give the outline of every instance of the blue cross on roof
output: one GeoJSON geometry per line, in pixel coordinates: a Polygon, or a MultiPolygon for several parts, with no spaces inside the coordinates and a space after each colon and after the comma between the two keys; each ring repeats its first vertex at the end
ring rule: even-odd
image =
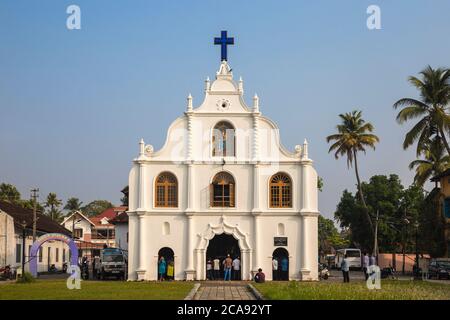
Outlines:
{"type": "Polygon", "coordinates": [[[214,44],[217,45],[221,45],[221,61],[227,61],[227,45],[234,45],[234,38],[230,37],[229,39],[227,36],[227,31],[221,31],[221,37],[219,38],[214,38],[214,44]]]}

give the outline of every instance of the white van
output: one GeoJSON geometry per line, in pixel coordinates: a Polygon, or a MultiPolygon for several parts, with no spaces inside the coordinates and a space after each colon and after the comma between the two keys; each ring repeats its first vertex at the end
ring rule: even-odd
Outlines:
{"type": "Polygon", "coordinates": [[[362,267],[361,258],[362,260],[361,253],[361,249],[348,248],[347,249],[343,249],[337,250],[335,258],[335,268],[340,269],[342,261],[343,260],[345,255],[347,255],[347,259],[349,263],[349,268],[354,269],[361,269],[362,267]]]}

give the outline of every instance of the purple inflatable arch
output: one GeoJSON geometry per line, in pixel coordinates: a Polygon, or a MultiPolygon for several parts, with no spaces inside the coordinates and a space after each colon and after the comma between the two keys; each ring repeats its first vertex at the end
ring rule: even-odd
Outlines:
{"type": "Polygon", "coordinates": [[[45,242],[50,241],[62,241],[68,245],[71,253],[71,265],[78,266],[78,249],[73,239],[63,234],[57,233],[48,233],[50,234],[45,234],[38,238],[33,244],[30,251],[30,257],[31,255],[30,264],[30,271],[33,276],[37,278],[37,254],[39,249],[45,242]]]}

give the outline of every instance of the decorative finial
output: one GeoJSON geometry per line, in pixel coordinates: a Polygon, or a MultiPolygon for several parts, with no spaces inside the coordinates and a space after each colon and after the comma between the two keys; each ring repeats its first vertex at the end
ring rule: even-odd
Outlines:
{"type": "Polygon", "coordinates": [[[242,95],[244,91],[243,84],[243,80],[241,76],[239,79],[239,85],[238,83],[239,91],[242,95]]]}
{"type": "Polygon", "coordinates": [[[303,145],[303,153],[302,158],[304,159],[308,159],[308,143],[306,139],[305,138],[303,145]]]}
{"type": "Polygon", "coordinates": [[[258,112],[259,110],[259,98],[255,92],[255,94],[253,98],[253,110],[254,112],[258,112]]]}
{"type": "Polygon", "coordinates": [[[146,145],[145,148],[145,154],[148,158],[149,157],[153,154],[154,150],[154,147],[153,146],[149,144],[150,145],[146,145]]]}
{"type": "Polygon", "coordinates": [[[205,92],[208,92],[210,89],[210,80],[208,76],[205,81],[205,92]]]}
{"type": "Polygon", "coordinates": [[[140,149],[139,154],[141,156],[143,156],[145,152],[145,143],[143,138],[142,137],[139,143],[140,148],[139,151],[140,149]]]}
{"type": "Polygon", "coordinates": [[[295,148],[295,152],[298,157],[300,157],[302,150],[302,146],[300,145],[296,145],[295,148]]]}
{"type": "Polygon", "coordinates": [[[193,105],[192,101],[193,99],[191,94],[189,93],[188,97],[187,98],[187,111],[189,112],[193,110],[193,105]]]}

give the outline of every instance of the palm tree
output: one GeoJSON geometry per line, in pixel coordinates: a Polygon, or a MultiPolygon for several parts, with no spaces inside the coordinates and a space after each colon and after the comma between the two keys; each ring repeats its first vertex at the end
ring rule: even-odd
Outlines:
{"type": "Polygon", "coordinates": [[[68,212],[78,211],[80,210],[83,203],[78,198],[72,197],[68,199],[65,206],[64,205],[64,209],[70,211],[68,212]]]}
{"type": "Polygon", "coordinates": [[[372,232],[374,232],[371,218],[369,214],[361,186],[361,183],[358,168],[357,154],[361,151],[366,153],[366,147],[370,147],[375,150],[375,144],[380,141],[377,136],[371,133],[374,129],[373,125],[362,119],[362,111],[352,111],[354,112],[338,115],[341,119],[341,124],[337,125],[337,129],[338,133],[331,135],[326,138],[328,143],[334,140],[334,142],[329,149],[329,153],[335,150],[335,158],[337,159],[341,156],[347,156],[347,164],[349,168],[354,164],[355,171],[360,199],[365,209],[367,219],[372,232]]]}
{"type": "Polygon", "coordinates": [[[62,205],[62,201],[58,199],[56,193],[49,193],[46,200],[45,207],[50,209],[48,212],[48,214],[52,220],[56,220],[57,221],[61,219],[61,210],[58,208],[62,205]]]}
{"type": "Polygon", "coordinates": [[[424,159],[419,159],[411,162],[409,166],[410,170],[413,170],[415,168],[416,173],[414,181],[417,185],[421,186],[432,177],[441,173],[450,168],[450,155],[445,154],[445,150],[441,141],[439,137],[435,137],[433,140],[429,140],[424,147],[424,150],[422,150],[422,154],[424,155],[424,159]]]}
{"type": "Polygon", "coordinates": [[[420,149],[435,135],[440,138],[445,147],[448,155],[450,155],[450,147],[446,136],[449,132],[450,128],[450,116],[448,113],[448,105],[450,101],[450,69],[441,69],[443,68],[434,69],[430,65],[421,72],[422,79],[414,77],[409,77],[409,82],[420,91],[420,100],[409,98],[402,98],[393,105],[394,109],[402,108],[397,117],[397,121],[401,124],[410,120],[421,118],[406,135],[403,145],[404,149],[406,149],[418,140],[417,155],[420,155],[420,149]]]}

